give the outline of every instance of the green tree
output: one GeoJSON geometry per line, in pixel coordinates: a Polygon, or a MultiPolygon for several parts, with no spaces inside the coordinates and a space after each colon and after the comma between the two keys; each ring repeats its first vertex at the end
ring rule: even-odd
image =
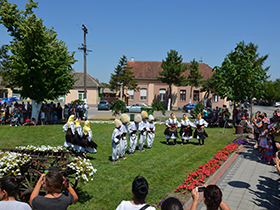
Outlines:
{"type": "Polygon", "coordinates": [[[232,52],[227,55],[222,64],[221,67],[217,66],[213,67],[214,75],[214,79],[216,94],[222,98],[226,98],[234,102],[242,102],[245,100],[249,100],[255,97],[260,97],[264,95],[264,81],[268,78],[266,73],[269,67],[263,68],[263,64],[269,55],[261,56],[261,58],[257,52],[258,46],[250,43],[246,46],[244,42],[240,42],[232,52]]]}
{"type": "Polygon", "coordinates": [[[109,83],[109,88],[112,90],[120,91],[122,84],[122,95],[124,95],[124,89],[128,89],[132,90],[137,91],[139,90],[138,83],[135,79],[134,73],[131,71],[132,67],[128,67],[127,64],[127,59],[125,55],[123,55],[123,56],[119,61],[119,63],[115,69],[114,73],[111,74],[111,77],[109,83]]]}
{"type": "Polygon", "coordinates": [[[167,56],[164,61],[163,59],[162,62],[161,67],[164,71],[159,72],[160,77],[157,77],[158,80],[162,82],[167,84],[169,87],[169,89],[168,110],[170,110],[170,108],[172,100],[172,85],[181,86],[186,83],[186,77],[184,74],[185,70],[187,69],[187,65],[182,64],[183,59],[181,54],[179,57],[177,50],[170,50],[170,52],[167,52],[167,56]]]}
{"type": "Polygon", "coordinates": [[[264,83],[264,87],[265,93],[263,99],[266,100],[270,101],[270,102],[274,101],[278,101],[280,98],[280,79],[276,79],[273,83],[273,81],[265,81],[264,83]]]}
{"type": "Polygon", "coordinates": [[[125,113],[127,111],[126,106],[126,105],[123,101],[119,100],[114,100],[112,103],[112,111],[114,116],[116,116],[120,114],[121,113],[125,113]]]}
{"type": "Polygon", "coordinates": [[[194,59],[190,62],[192,63],[188,66],[189,74],[187,77],[187,81],[186,85],[190,85],[191,86],[190,97],[189,103],[191,103],[192,95],[192,88],[195,87],[199,87],[201,82],[201,80],[203,77],[201,73],[200,71],[199,73],[199,66],[198,62],[194,59]]]}
{"type": "Polygon", "coordinates": [[[70,54],[64,42],[57,39],[57,33],[52,29],[54,28],[49,29],[43,26],[43,19],[37,18],[32,9],[38,8],[37,3],[31,0],[26,4],[25,10],[18,10],[16,4],[7,3],[7,0],[2,0],[0,3],[0,23],[5,26],[13,39],[5,49],[6,53],[9,55],[5,62],[2,60],[1,64],[2,66],[0,74],[3,77],[4,85],[13,89],[18,87],[21,95],[24,99],[28,97],[32,99],[32,115],[36,120],[42,103],[45,99],[50,99],[52,100],[62,95],[67,94],[75,82],[73,71],[71,65],[75,63],[74,53],[70,54]]]}

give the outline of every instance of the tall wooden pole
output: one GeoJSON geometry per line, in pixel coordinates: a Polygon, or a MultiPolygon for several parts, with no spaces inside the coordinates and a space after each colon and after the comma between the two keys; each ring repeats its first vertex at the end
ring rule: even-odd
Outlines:
{"type": "Polygon", "coordinates": [[[83,25],[82,24],[82,28],[84,32],[84,43],[83,47],[84,53],[84,100],[88,99],[87,98],[87,85],[86,80],[87,76],[86,61],[87,50],[86,41],[86,34],[88,33],[87,28],[83,25]]]}

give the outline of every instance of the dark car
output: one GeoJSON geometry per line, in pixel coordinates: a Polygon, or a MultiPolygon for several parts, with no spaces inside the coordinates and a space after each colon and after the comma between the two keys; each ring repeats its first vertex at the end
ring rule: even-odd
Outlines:
{"type": "Polygon", "coordinates": [[[182,108],[187,112],[189,112],[195,108],[197,104],[193,103],[191,103],[186,105],[182,108]]]}
{"type": "Polygon", "coordinates": [[[112,109],[112,105],[111,102],[110,102],[106,100],[103,100],[99,102],[98,106],[98,110],[108,110],[112,109]]]}

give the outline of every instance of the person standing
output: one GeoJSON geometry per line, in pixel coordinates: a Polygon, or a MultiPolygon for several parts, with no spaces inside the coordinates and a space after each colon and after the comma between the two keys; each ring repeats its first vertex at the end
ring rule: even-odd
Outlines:
{"type": "Polygon", "coordinates": [[[112,160],[114,163],[119,162],[119,158],[120,148],[120,143],[122,136],[122,132],[121,128],[122,126],[122,122],[120,120],[116,119],[115,118],[114,125],[115,123],[115,128],[112,134],[112,160]]]}
{"type": "Polygon", "coordinates": [[[83,109],[84,111],[83,106],[82,102],[81,101],[78,107],[78,108],[79,115],[78,115],[82,120],[83,118],[83,114],[84,116],[83,109]]]}
{"type": "Polygon", "coordinates": [[[197,138],[199,140],[199,144],[203,146],[204,144],[204,140],[208,137],[207,133],[206,133],[204,128],[208,126],[208,123],[203,119],[202,118],[200,112],[199,114],[198,112],[197,117],[194,123],[194,124],[196,127],[195,133],[194,134],[194,138],[197,138]]]}
{"type": "Polygon", "coordinates": [[[178,134],[177,129],[180,125],[180,124],[176,117],[174,113],[171,113],[171,118],[170,118],[167,120],[166,120],[165,124],[167,127],[164,132],[166,140],[166,144],[169,144],[169,140],[172,139],[174,140],[174,145],[176,145],[176,141],[178,137],[178,134]]]}
{"type": "Polygon", "coordinates": [[[135,153],[135,151],[137,143],[138,138],[137,133],[137,132],[139,129],[139,124],[142,120],[141,115],[139,114],[135,116],[134,120],[135,121],[130,124],[128,130],[129,128],[129,147],[128,151],[130,155],[134,155],[135,153]]]}
{"type": "Polygon", "coordinates": [[[78,110],[79,105],[77,101],[74,107],[75,115],[75,117],[79,117],[79,111],[78,113],[79,109],[78,110]]]}
{"type": "Polygon", "coordinates": [[[148,120],[149,121],[147,127],[147,149],[151,149],[155,138],[155,132],[154,134],[155,130],[154,117],[151,115],[149,115],[148,120]]]}
{"type": "Polygon", "coordinates": [[[122,124],[121,131],[122,129],[122,137],[120,141],[120,158],[122,159],[126,159],[126,157],[124,157],[127,147],[127,140],[126,135],[128,132],[128,126],[129,118],[127,114],[122,114],[121,118],[122,124]]]}
{"type": "Polygon", "coordinates": [[[192,140],[192,128],[196,128],[196,127],[188,118],[186,114],[183,114],[183,118],[180,123],[180,127],[181,127],[179,134],[180,133],[182,141],[181,145],[185,144],[184,143],[184,141],[185,139],[187,144],[191,138],[192,140]]]}
{"type": "Polygon", "coordinates": [[[62,114],[63,110],[59,102],[57,105],[57,108],[56,109],[58,122],[60,122],[62,119],[62,114]]]}
{"type": "Polygon", "coordinates": [[[147,124],[148,113],[145,111],[143,111],[141,112],[142,120],[139,125],[139,137],[138,150],[140,151],[144,151],[144,149],[143,148],[146,141],[147,135],[147,130],[148,122],[147,124]]]}
{"type": "Polygon", "coordinates": [[[84,103],[85,116],[85,120],[88,120],[88,116],[89,106],[86,104],[88,103],[84,103]]]}

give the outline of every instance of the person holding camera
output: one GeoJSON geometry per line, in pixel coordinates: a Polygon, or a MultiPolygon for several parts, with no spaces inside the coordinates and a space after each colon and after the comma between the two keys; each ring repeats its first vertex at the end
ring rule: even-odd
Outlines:
{"type": "Polygon", "coordinates": [[[192,195],[193,202],[191,206],[191,210],[196,210],[198,205],[199,197],[199,191],[204,193],[204,202],[207,208],[207,210],[218,210],[219,208],[222,210],[230,210],[230,209],[226,203],[222,200],[222,193],[220,189],[217,185],[207,185],[209,186],[204,186],[201,191],[196,188],[193,189],[191,193],[192,195]]]}

